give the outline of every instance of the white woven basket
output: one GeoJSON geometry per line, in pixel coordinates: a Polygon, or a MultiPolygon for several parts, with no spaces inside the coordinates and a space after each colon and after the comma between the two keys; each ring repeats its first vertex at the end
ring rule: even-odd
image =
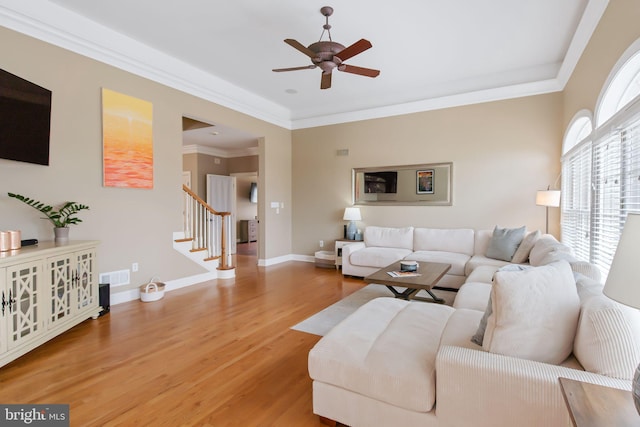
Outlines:
{"type": "Polygon", "coordinates": [[[159,300],[164,297],[165,289],[165,284],[161,282],[157,282],[152,279],[148,284],[140,286],[140,297],[141,301],[146,302],[151,302],[159,300]]]}

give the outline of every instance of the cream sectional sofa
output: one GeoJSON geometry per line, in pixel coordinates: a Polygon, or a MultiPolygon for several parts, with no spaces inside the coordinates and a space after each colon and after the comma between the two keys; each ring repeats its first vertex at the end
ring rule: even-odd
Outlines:
{"type": "Polygon", "coordinates": [[[390,298],[378,298],[364,305],[323,337],[309,353],[309,373],[313,381],[313,411],[325,419],[338,421],[352,427],[367,426],[487,426],[570,426],[571,422],[561,394],[558,378],[563,377],[630,390],[633,373],[640,359],[640,316],[637,311],[623,307],[604,296],[597,269],[590,264],[577,261],[566,247],[550,236],[544,236],[535,243],[529,255],[530,266],[519,268],[487,264],[474,266],[458,292],[453,307],[420,302],[411,302],[390,298]],[[487,323],[485,336],[478,345],[470,340],[479,333],[483,318],[487,323]]]}
{"type": "Polygon", "coordinates": [[[348,244],[342,247],[342,271],[344,275],[364,277],[398,260],[409,260],[447,263],[451,265],[451,270],[438,282],[439,287],[458,289],[465,281],[467,275],[478,265],[488,265],[503,266],[510,262],[486,257],[486,252],[494,230],[476,230],[464,228],[447,229],[408,227],[399,228],[370,226],[365,228],[362,241],[348,244]]]}

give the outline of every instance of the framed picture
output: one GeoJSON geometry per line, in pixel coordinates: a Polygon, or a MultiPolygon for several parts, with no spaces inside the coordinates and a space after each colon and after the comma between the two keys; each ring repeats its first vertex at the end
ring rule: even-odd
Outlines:
{"type": "Polygon", "coordinates": [[[425,170],[417,170],[416,172],[417,194],[434,194],[434,169],[429,169],[425,170]]]}
{"type": "Polygon", "coordinates": [[[104,88],[102,92],[103,144],[103,186],[108,187],[133,188],[153,189],[153,148],[152,103],[104,88]]]}

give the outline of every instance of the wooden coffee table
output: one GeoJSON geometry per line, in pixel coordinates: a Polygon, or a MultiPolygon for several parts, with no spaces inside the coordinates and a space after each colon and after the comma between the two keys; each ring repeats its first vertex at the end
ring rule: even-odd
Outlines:
{"type": "Polygon", "coordinates": [[[397,298],[408,300],[417,300],[429,302],[444,303],[445,301],[433,294],[431,290],[437,283],[447,272],[451,268],[450,264],[430,262],[419,262],[419,266],[417,272],[419,276],[392,277],[388,273],[394,271],[400,271],[400,260],[364,278],[365,283],[380,284],[385,285],[394,295],[397,298]],[[415,296],[420,290],[425,290],[433,299],[417,297],[415,296]],[[401,292],[395,289],[397,287],[406,288],[401,292]]]}

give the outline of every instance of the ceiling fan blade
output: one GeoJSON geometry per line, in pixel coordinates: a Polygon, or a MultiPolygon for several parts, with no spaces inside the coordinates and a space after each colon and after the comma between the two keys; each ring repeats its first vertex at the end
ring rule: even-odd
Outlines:
{"type": "Polygon", "coordinates": [[[294,67],[286,68],[274,69],[271,71],[278,72],[283,72],[301,70],[312,69],[316,68],[316,65],[309,65],[307,66],[294,67]]]}
{"type": "Polygon", "coordinates": [[[317,54],[303,45],[299,42],[293,39],[285,39],[284,41],[291,46],[313,59],[317,56],[317,54]]]}
{"type": "Polygon", "coordinates": [[[322,72],[321,85],[321,89],[327,89],[331,87],[331,82],[332,74],[331,72],[327,73],[322,72]]]}
{"type": "Polygon", "coordinates": [[[360,39],[360,40],[347,47],[338,53],[333,56],[340,58],[339,59],[343,62],[352,57],[372,47],[372,44],[368,40],[364,39],[360,39]]]}
{"type": "Polygon", "coordinates": [[[339,71],[371,77],[373,78],[378,76],[381,72],[379,70],[361,67],[343,64],[338,67],[339,71]]]}

